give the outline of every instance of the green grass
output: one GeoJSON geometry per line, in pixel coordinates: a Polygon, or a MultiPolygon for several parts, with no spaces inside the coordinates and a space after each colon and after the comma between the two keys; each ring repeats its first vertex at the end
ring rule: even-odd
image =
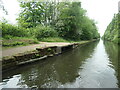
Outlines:
{"type": "MultiPolygon", "coordinates": [[[[36,39],[31,37],[30,38],[26,37],[11,37],[13,38],[6,39],[2,38],[2,40],[0,42],[2,41],[2,44],[3,48],[9,48],[19,46],[25,46],[31,44],[37,44],[40,42],[36,39]]],[[[90,41],[76,41],[66,40],[62,38],[58,37],[48,37],[50,38],[45,38],[40,40],[40,41],[45,42],[62,42],[75,43],[80,43],[81,44],[89,42],[90,41]]]]}
{"type": "Polygon", "coordinates": [[[58,37],[50,37],[48,38],[44,38],[39,41],[48,42],[70,42],[62,38],[58,37]]]}
{"type": "Polygon", "coordinates": [[[50,37],[48,38],[44,38],[39,41],[46,42],[62,42],[75,43],[80,43],[81,44],[86,43],[92,41],[90,40],[82,41],[84,40],[78,41],[66,40],[62,38],[58,37],[50,37]]]}
{"type": "Polygon", "coordinates": [[[37,39],[32,38],[20,37],[14,37],[10,39],[2,39],[2,46],[5,47],[10,47],[23,45],[24,46],[30,44],[38,44],[39,43],[37,39]]]}

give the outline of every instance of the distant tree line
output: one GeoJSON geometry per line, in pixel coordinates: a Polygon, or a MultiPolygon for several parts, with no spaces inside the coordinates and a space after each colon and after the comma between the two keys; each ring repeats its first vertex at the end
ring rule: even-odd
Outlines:
{"type": "Polygon", "coordinates": [[[114,14],[114,16],[112,20],[109,25],[108,25],[106,30],[103,36],[103,39],[115,42],[115,43],[119,43],[120,45],[120,14],[114,14]]]}

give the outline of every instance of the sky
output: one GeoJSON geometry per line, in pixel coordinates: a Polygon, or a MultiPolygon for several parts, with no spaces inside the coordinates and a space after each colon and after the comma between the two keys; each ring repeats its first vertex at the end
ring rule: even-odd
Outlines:
{"type": "Polygon", "coordinates": [[[96,20],[98,24],[97,24],[99,31],[99,32],[101,35],[101,37],[104,33],[104,32],[106,29],[108,25],[111,21],[115,13],[118,13],[118,3],[120,0],[80,0],[82,3],[82,7],[87,10],[87,14],[90,18],[95,20],[95,22],[96,20]]]}
{"type": "Polygon", "coordinates": [[[0,19],[3,17],[7,19],[10,23],[15,24],[16,23],[16,19],[20,10],[19,4],[17,0],[2,0],[3,4],[4,5],[6,10],[8,11],[8,15],[4,15],[6,14],[4,13],[3,12],[0,8],[0,19]]]}
{"type": "MultiPolygon", "coordinates": [[[[120,0],[79,0],[83,3],[81,5],[83,6],[81,7],[87,10],[87,14],[90,18],[95,20],[97,23],[97,25],[99,32],[101,35],[102,36],[108,25],[111,21],[113,17],[114,14],[118,12],[118,1],[120,1],[120,0]]],[[[8,13],[8,15],[5,15],[1,9],[0,12],[0,18],[5,17],[10,23],[14,24],[16,23],[16,19],[19,13],[20,9],[19,4],[17,0],[2,0],[6,9],[7,9],[8,13]]]]}

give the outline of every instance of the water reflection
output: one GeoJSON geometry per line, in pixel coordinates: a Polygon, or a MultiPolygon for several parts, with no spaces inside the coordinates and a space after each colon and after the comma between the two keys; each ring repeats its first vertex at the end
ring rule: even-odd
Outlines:
{"type": "Polygon", "coordinates": [[[53,57],[41,62],[39,62],[35,64],[24,67],[21,68],[8,73],[5,73],[3,79],[3,80],[7,77],[13,76],[19,74],[20,74],[20,78],[17,86],[21,87],[27,85],[29,87],[57,87],[66,83],[74,82],[79,75],[78,70],[79,72],[80,67],[84,61],[86,59],[90,57],[91,57],[91,53],[93,53],[94,49],[96,46],[98,42],[95,42],[88,44],[82,47],[80,47],[74,50],[72,50],[68,52],[64,53],[61,55],[53,57]]]}
{"type": "MultiPolygon", "coordinates": [[[[37,87],[42,88],[53,87],[55,88],[60,87],[65,88],[69,87],[74,88],[78,88],[76,87],[83,88],[91,87],[93,88],[98,87],[102,88],[103,87],[109,87],[115,88],[113,87],[118,87],[117,85],[118,81],[115,75],[116,75],[116,70],[118,70],[116,65],[117,63],[114,61],[115,58],[112,59],[114,60],[108,59],[113,57],[109,57],[107,53],[106,54],[105,48],[102,41],[100,41],[99,45],[98,42],[93,42],[78,48],[69,51],[58,56],[52,57],[42,61],[34,63],[34,64],[23,66],[20,68],[10,72],[3,73],[3,81],[4,82],[0,83],[0,86],[5,87],[37,87]],[[114,68],[114,67],[116,67],[115,71],[114,68]],[[115,62],[116,64],[112,64],[115,62]]],[[[107,49],[109,46],[109,45],[105,45],[107,49]]],[[[114,54],[117,52],[113,53],[114,54]]]]}
{"type": "Polygon", "coordinates": [[[108,55],[110,61],[113,66],[112,66],[115,70],[116,71],[115,75],[116,75],[118,79],[118,84],[120,88],[120,58],[118,58],[118,57],[120,53],[119,54],[120,48],[120,46],[118,44],[114,44],[113,42],[104,41],[105,48],[108,55]]]}
{"type": "Polygon", "coordinates": [[[116,77],[115,74],[115,70],[112,68],[111,67],[112,65],[106,52],[105,53],[105,49],[102,41],[100,41],[100,42],[96,48],[95,49],[92,55],[92,57],[86,59],[86,60],[82,66],[79,66],[83,68],[80,71],[79,69],[79,73],[80,77],[76,78],[76,81],[72,83],[64,85],[63,87],[71,87],[75,86],[73,87],[84,88],[116,88],[118,87],[117,82],[118,82],[116,77]]]}

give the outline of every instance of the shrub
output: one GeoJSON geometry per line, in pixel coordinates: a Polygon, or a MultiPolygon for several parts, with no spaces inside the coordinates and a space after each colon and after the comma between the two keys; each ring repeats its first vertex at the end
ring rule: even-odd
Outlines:
{"type": "Polygon", "coordinates": [[[28,36],[28,34],[26,30],[27,29],[25,29],[21,27],[15,26],[10,24],[4,23],[3,22],[0,26],[2,27],[2,33],[3,39],[4,37],[10,39],[8,38],[15,37],[17,36],[18,37],[23,37],[28,36]]]}
{"type": "Polygon", "coordinates": [[[4,38],[7,39],[12,39],[14,37],[10,35],[5,35],[4,38]]]}
{"type": "Polygon", "coordinates": [[[37,26],[35,29],[35,37],[40,40],[44,38],[53,37],[57,37],[58,35],[58,33],[52,28],[48,26],[47,27],[43,26],[39,25],[41,26],[37,26]]]}

